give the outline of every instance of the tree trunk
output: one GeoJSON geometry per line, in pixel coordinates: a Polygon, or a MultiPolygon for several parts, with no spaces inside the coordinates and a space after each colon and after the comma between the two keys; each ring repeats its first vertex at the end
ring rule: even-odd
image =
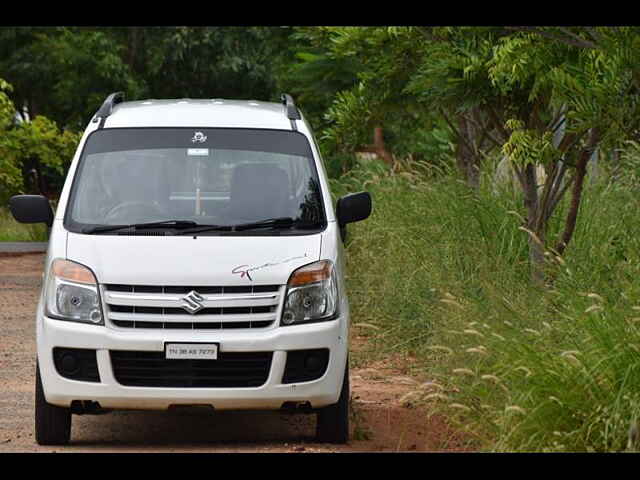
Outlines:
{"type": "Polygon", "coordinates": [[[391,167],[394,165],[393,158],[389,151],[386,148],[383,135],[383,130],[382,126],[374,126],[373,146],[377,155],[381,158],[391,167]]]}
{"type": "Polygon", "coordinates": [[[537,178],[535,165],[530,163],[525,167],[521,178],[524,197],[524,204],[527,211],[527,221],[526,223],[528,232],[529,255],[531,270],[531,274],[533,282],[539,285],[543,285],[545,280],[544,267],[545,255],[546,223],[538,223],[537,221],[539,214],[540,204],[538,194],[537,178]]]}
{"type": "Polygon", "coordinates": [[[563,254],[572,237],[574,232],[582,194],[585,175],[588,162],[594,150],[599,143],[601,134],[599,128],[591,128],[587,144],[580,153],[576,166],[575,178],[573,186],[570,206],[565,223],[565,227],[561,239],[556,248],[559,255],[563,254]]]}
{"type": "Polygon", "coordinates": [[[476,191],[479,189],[480,175],[480,161],[478,153],[475,149],[477,130],[464,113],[458,116],[458,134],[459,136],[456,148],[456,163],[465,180],[469,187],[476,191]]]}
{"type": "Polygon", "coordinates": [[[128,57],[127,62],[132,72],[134,72],[136,63],[138,47],[139,31],[139,27],[130,27],[129,32],[129,40],[128,57]]]}

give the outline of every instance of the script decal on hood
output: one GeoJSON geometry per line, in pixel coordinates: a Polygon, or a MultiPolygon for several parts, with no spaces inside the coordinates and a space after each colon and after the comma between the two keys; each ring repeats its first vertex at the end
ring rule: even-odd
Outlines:
{"type": "Polygon", "coordinates": [[[252,281],[251,272],[262,269],[287,263],[293,260],[307,258],[306,252],[304,255],[292,257],[286,259],[279,262],[268,262],[259,266],[251,267],[248,265],[241,265],[236,267],[232,270],[232,274],[240,274],[240,278],[244,278],[246,276],[248,280],[252,281]]]}

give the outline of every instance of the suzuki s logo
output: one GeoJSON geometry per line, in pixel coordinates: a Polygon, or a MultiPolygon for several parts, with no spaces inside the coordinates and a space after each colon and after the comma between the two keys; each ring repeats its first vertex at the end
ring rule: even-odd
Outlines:
{"type": "Polygon", "coordinates": [[[203,143],[207,140],[207,136],[205,135],[201,132],[195,132],[193,137],[192,140],[193,143],[203,143]]]}
{"type": "Polygon", "coordinates": [[[196,292],[192,290],[183,298],[184,304],[183,302],[182,307],[191,314],[194,314],[199,311],[204,307],[201,302],[203,302],[204,298],[196,292]]]}

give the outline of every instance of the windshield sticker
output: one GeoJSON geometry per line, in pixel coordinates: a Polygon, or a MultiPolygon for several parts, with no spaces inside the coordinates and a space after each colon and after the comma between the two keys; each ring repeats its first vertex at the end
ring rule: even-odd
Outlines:
{"type": "Polygon", "coordinates": [[[269,267],[275,266],[287,263],[294,260],[300,259],[307,258],[306,252],[304,255],[300,256],[291,257],[282,261],[273,263],[274,262],[269,262],[258,266],[252,267],[248,265],[241,265],[236,267],[232,270],[232,274],[240,274],[240,278],[244,278],[246,276],[248,280],[253,281],[250,272],[252,272],[269,267]]]}
{"type": "Polygon", "coordinates": [[[187,151],[188,156],[208,156],[209,154],[209,149],[207,148],[189,148],[187,151]]]}

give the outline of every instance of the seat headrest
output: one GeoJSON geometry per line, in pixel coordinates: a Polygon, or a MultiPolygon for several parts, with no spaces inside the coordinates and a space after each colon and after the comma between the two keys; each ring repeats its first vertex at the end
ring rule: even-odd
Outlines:
{"type": "Polygon", "coordinates": [[[290,216],[289,207],[289,198],[291,191],[290,181],[286,171],[276,165],[252,163],[254,164],[241,164],[234,168],[231,182],[230,201],[230,212],[235,218],[250,221],[258,221],[264,219],[277,217],[290,216]]]}

